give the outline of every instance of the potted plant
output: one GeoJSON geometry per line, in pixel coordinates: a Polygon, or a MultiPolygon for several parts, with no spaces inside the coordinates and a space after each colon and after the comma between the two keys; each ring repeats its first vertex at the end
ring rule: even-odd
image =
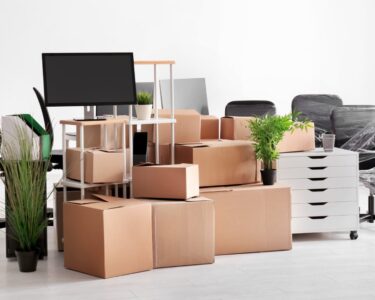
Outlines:
{"type": "Polygon", "coordinates": [[[282,139],[285,133],[289,131],[293,132],[296,128],[308,130],[306,129],[311,126],[309,119],[297,120],[298,113],[291,113],[283,116],[275,115],[266,115],[262,117],[255,118],[248,121],[248,127],[250,131],[250,138],[255,144],[255,150],[257,159],[261,160],[263,164],[263,168],[261,172],[262,181],[264,185],[273,185],[276,180],[276,171],[273,167],[273,162],[279,158],[279,151],[277,150],[277,146],[282,139]]]}
{"type": "Polygon", "coordinates": [[[151,118],[152,110],[152,102],[153,102],[151,93],[146,92],[138,92],[137,95],[137,105],[135,106],[137,118],[140,120],[147,120],[151,118]]]}
{"type": "Polygon", "coordinates": [[[14,142],[7,141],[3,141],[1,148],[2,158],[0,162],[4,175],[4,180],[6,192],[6,207],[7,211],[6,220],[10,229],[9,235],[18,242],[18,248],[16,251],[16,255],[19,266],[20,272],[32,272],[36,270],[39,254],[39,250],[37,247],[38,241],[48,223],[45,215],[46,187],[46,174],[48,167],[48,161],[40,159],[35,159],[35,147],[32,137],[25,132],[19,130],[17,138],[13,138],[14,142]]]}

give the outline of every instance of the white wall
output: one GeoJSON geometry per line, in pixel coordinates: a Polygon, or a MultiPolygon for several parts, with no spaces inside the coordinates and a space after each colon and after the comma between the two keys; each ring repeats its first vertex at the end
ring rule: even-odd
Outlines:
{"type": "MultiPolygon", "coordinates": [[[[41,60],[41,52],[108,51],[133,51],[136,59],[175,59],[177,63],[175,69],[176,77],[206,77],[210,111],[214,114],[222,115],[226,102],[237,99],[268,99],[275,102],[280,113],[288,112],[292,98],[299,93],[334,93],[340,95],[347,104],[368,104],[374,102],[375,86],[372,81],[375,77],[375,0],[246,0],[230,1],[186,0],[182,1],[164,0],[105,0],[0,0],[0,114],[27,112],[34,114],[42,121],[37,101],[32,91],[33,85],[43,90],[41,60]]],[[[59,133],[58,119],[81,116],[82,108],[51,108],[50,112],[56,124],[56,134],[59,133]]],[[[152,71],[138,66],[136,76],[139,81],[152,80],[152,71]]],[[[161,72],[161,78],[168,74],[161,72]]]]}

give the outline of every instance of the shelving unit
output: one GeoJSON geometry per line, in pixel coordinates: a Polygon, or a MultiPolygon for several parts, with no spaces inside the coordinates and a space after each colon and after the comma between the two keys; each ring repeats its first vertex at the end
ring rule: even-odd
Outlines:
{"type": "MultiPolygon", "coordinates": [[[[153,101],[154,117],[148,120],[139,120],[133,117],[133,105],[129,105],[129,113],[128,118],[119,118],[116,116],[112,119],[92,121],[87,121],[63,120],[59,122],[62,126],[63,160],[63,177],[62,181],[63,189],[64,201],[67,201],[67,187],[79,188],[81,191],[81,199],[85,198],[85,189],[95,187],[105,186],[107,195],[109,190],[109,186],[115,186],[115,194],[118,195],[118,186],[122,184],[124,192],[126,190],[126,185],[130,183],[130,193],[132,197],[132,188],[131,184],[132,180],[133,152],[133,125],[138,130],[144,125],[155,125],[155,162],[159,164],[159,124],[171,124],[171,162],[174,163],[174,153],[175,143],[174,134],[175,130],[174,125],[176,121],[174,117],[174,97],[173,74],[173,65],[176,63],[172,60],[153,61],[135,61],[135,65],[152,65],[154,72],[154,93],[153,101]],[[89,184],[84,182],[84,151],[85,153],[84,140],[85,128],[89,126],[104,126],[104,140],[105,138],[104,149],[107,145],[107,134],[108,126],[115,126],[115,145],[117,145],[117,126],[121,126],[122,142],[121,149],[123,153],[124,173],[123,181],[116,183],[103,183],[89,184]],[[158,113],[157,65],[168,65],[170,73],[171,111],[171,118],[159,118],[158,113]],[[66,132],[66,126],[76,126],[76,130],[80,132],[80,181],[72,180],[67,178],[66,159],[66,152],[70,141],[77,141],[76,136],[66,132]],[[129,145],[126,145],[126,124],[129,128],[129,145]],[[129,148],[129,170],[127,170],[127,164],[126,149],[129,148]]],[[[127,196],[125,192],[123,197],[127,196]]]]}

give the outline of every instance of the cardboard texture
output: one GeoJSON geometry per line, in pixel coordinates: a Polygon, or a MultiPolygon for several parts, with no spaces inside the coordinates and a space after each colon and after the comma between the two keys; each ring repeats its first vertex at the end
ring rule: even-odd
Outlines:
{"type": "Polygon", "coordinates": [[[151,205],[147,203],[142,203],[122,200],[107,202],[95,200],[79,200],[64,203],[64,237],[65,241],[64,264],[65,268],[104,278],[108,278],[152,269],[153,264],[152,243],[151,205]]]}
{"type": "Polygon", "coordinates": [[[282,141],[278,144],[277,148],[281,153],[284,152],[310,151],[315,149],[315,132],[314,125],[315,124],[311,123],[311,127],[306,130],[301,129],[297,129],[292,132],[288,132],[284,134],[282,141]]]}
{"type": "Polygon", "coordinates": [[[236,140],[249,140],[250,138],[250,133],[249,128],[247,128],[248,119],[249,120],[254,118],[252,117],[222,117],[221,120],[221,138],[223,139],[236,140]]]}
{"type": "MultiPolygon", "coordinates": [[[[175,126],[175,143],[196,143],[200,141],[201,127],[201,115],[194,110],[186,109],[175,109],[175,117],[176,121],[175,126]]],[[[159,144],[171,144],[171,124],[159,124],[159,144]]],[[[148,132],[149,141],[156,142],[156,131],[154,125],[146,125],[142,126],[142,130],[148,132]]],[[[161,109],[159,112],[159,118],[170,118],[171,116],[170,110],[161,109]]]]}
{"type": "Polygon", "coordinates": [[[254,183],[260,181],[260,165],[257,161],[252,143],[247,141],[235,141],[223,140],[221,141],[206,141],[196,144],[176,145],[175,159],[176,163],[190,163],[199,165],[199,181],[201,187],[254,183]]]}
{"type": "MultiPolygon", "coordinates": [[[[57,243],[58,251],[64,251],[64,245],[63,222],[63,205],[64,201],[63,192],[63,186],[55,184],[54,195],[55,204],[54,206],[55,224],[57,236],[57,243]]],[[[81,194],[80,189],[73,188],[67,187],[67,201],[78,200],[81,198],[81,194]]],[[[105,193],[105,187],[96,187],[92,188],[85,189],[85,194],[86,198],[92,198],[94,194],[100,194],[105,193]]]]}
{"type": "MultiPolygon", "coordinates": [[[[171,144],[159,144],[159,163],[162,164],[170,164],[171,162],[171,144]]],[[[156,163],[155,158],[155,143],[148,143],[147,150],[147,161],[151,163],[156,163]]]]}
{"type": "Polygon", "coordinates": [[[215,188],[207,188],[201,189],[201,195],[213,199],[215,208],[215,231],[216,255],[282,250],[288,250],[292,248],[291,222],[291,193],[290,188],[277,185],[272,186],[254,185],[246,185],[244,186],[238,186],[215,188]]]}
{"type": "Polygon", "coordinates": [[[201,139],[212,139],[216,140],[219,139],[219,120],[217,117],[213,116],[201,115],[201,139]]]}
{"type": "Polygon", "coordinates": [[[172,165],[148,165],[134,166],[132,174],[133,194],[135,198],[150,198],[173,199],[183,199],[183,200],[199,196],[199,172],[198,165],[188,164],[176,164],[172,165]]]}
{"type": "MultiPolygon", "coordinates": [[[[107,151],[96,149],[87,149],[84,153],[84,179],[86,183],[121,183],[123,180],[124,167],[123,158],[124,158],[122,150],[116,151],[107,151]]],[[[67,173],[67,177],[74,180],[80,180],[80,148],[69,148],[66,153],[67,173]]],[[[127,170],[129,170],[129,149],[126,149],[127,163],[127,170]]]]}
{"type": "Polygon", "coordinates": [[[215,233],[214,208],[212,200],[200,196],[192,201],[172,201],[150,200],[139,199],[140,202],[150,203],[152,206],[153,242],[154,268],[171,267],[178,266],[202,264],[209,264],[214,262],[215,258],[215,243],[214,239],[215,233]]]}

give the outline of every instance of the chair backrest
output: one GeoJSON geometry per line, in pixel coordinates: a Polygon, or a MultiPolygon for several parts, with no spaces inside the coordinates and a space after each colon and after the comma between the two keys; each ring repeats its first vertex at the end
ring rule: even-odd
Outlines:
{"type": "Polygon", "coordinates": [[[321,133],[325,132],[329,132],[332,130],[330,117],[331,113],[334,108],[339,107],[343,105],[342,101],[339,97],[335,95],[321,94],[304,94],[294,97],[292,103],[292,111],[300,112],[302,114],[299,116],[307,118],[314,122],[316,131],[321,133]]]}
{"type": "Polygon", "coordinates": [[[34,87],[33,88],[33,89],[36,95],[42,112],[45,128],[45,129],[50,136],[51,140],[51,148],[52,150],[54,137],[52,124],[47,107],[46,108],[45,102],[43,97],[38,90],[34,87]]]}
{"type": "Polygon", "coordinates": [[[227,104],[225,108],[225,116],[254,116],[254,117],[266,115],[266,114],[271,115],[276,115],[276,108],[274,103],[270,101],[264,100],[241,100],[239,101],[232,101],[227,104]]]}
{"type": "MultiPolygon", "coordinates": [[[[187,78],[183,79],[174,79],[174,101],[176,109],[193,109],[197,111],[203,115],[208,115],[209,113],[207,95],[206,87],[205,78],[187,78]]],[[[165,80],[160,80],[160,90],[162,107],[167,109],[171,108],[170,81],[169,79],[165,80]]]]}
{"type": "MultiPolygon", "coordinates": [[[[333,109],[331,116],[332,130],[336,135],[336,139],[335,146],[340,147],[349,141],[353,137],[369,125],[375,122],[375,106],[368,105],[362,106],[352,105],[350,106],[344,106],[333,109]]],[[[370,137],[368,135],[362,136],[367,139],[370,137]]],[[[371,134],[375,137],[375,132],[371,134]]],[[[364,143],[367,141],[363,141],[364,143]]]]}

